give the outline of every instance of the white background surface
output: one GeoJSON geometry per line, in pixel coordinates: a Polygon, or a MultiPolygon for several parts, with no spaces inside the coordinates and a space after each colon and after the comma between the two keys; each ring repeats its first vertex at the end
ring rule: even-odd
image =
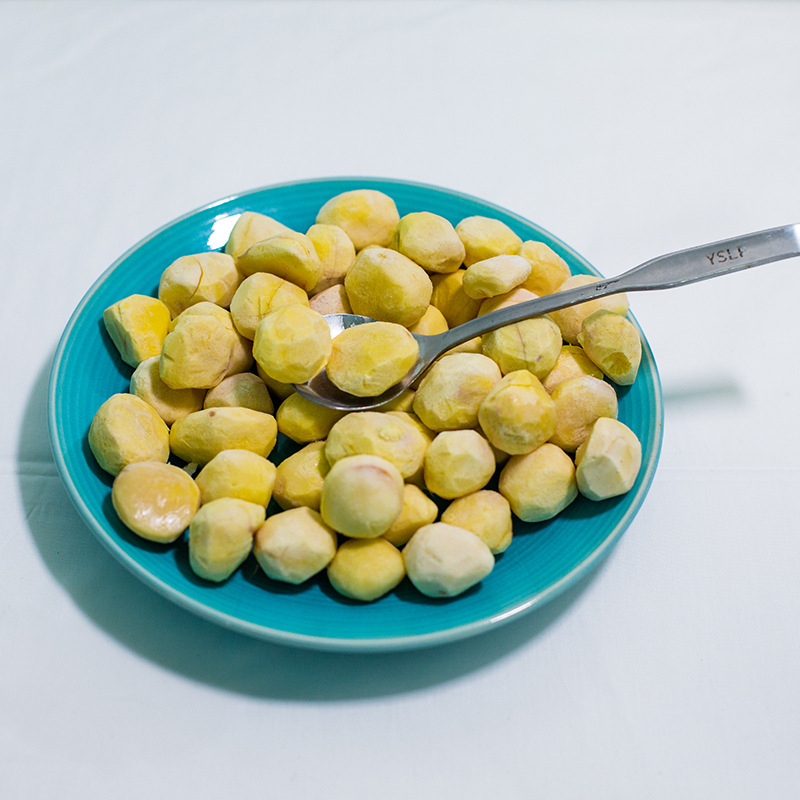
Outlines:
{"type": "Polygon", "coordinates": [[[800,565],[797,301],[800,261],[793,260],[682,289],[631,298],[661,370],[666,413],[663,454],[652,490],[634,523],[599,570],[545,608],[485,635],[458,644],[401,654],[335,655],[293,650],[230,633],[171,605],[120,567],[84,527],[62,487],[50,454],[45,419],[46,381],[57,339],[81,296],[114,259],[151,230],[198,205],[248,188],[305,177],[357,174],[413,179],[476,194],[534,220],[570,244],[608,275],[663,252],[800,220],[799,5],[788,2],[359,2],[0,3],[0,183],[2,418],[0,429],[0,795],[4,798],[278,797],[373,798],[792,798],[800,796],[800,565]]]}

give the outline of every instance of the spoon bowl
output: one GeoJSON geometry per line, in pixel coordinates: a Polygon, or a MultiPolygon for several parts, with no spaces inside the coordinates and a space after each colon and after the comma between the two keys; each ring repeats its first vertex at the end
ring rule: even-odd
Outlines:
{"type": "MultiPolygon", "coordinates": [[[[325,368],[307,382],[294,385],[297,392],[315,403],[339,410],[352,411],[360,411],[372,409],[386,404],[395,399],[410,387],[431,365],[441,350],[438,339],[440,335],[428,336],[412,334],[419,345],[419,354],[416,362],[403,379],[379,395],[368,397],[359,397],[342,390],[331,381],[325,368]]],[[[359,325],[377,321],[372,318],[360,315],[344,313],[338,313],[324,316],[333,338],[348,328],[359,325]]]]}

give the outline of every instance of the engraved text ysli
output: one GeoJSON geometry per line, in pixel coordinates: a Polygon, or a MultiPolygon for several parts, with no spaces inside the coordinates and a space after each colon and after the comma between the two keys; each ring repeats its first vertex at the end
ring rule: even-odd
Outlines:
{"type": "Polygon", "coordinates": [[[744,248],[741,246],[733,248],[725,248],[727,249],[717,251],[706,256],[712,265],[719,264],[738,259],[743,257],[744,253],[744,248]]]}

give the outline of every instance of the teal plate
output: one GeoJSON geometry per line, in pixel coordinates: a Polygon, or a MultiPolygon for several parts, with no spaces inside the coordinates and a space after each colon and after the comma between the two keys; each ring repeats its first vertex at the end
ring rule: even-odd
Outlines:
{"type": "MultiPolygon", "coordinates": [[[[131,369],[120,360],[101,322],[104,308],[132,293],[155,294],[162,269],[181,255],[223,247],[236,216],[248,209],[272,216],[295,230],[304,231],[313,223],[318,210],[331,196],[355,188],[377,188],[393,197],[401,215],[426,209],[455,223],[470,215],[493,216],[505,222],[523,238],[546,242],[567,261],[573,273],[599,274],[580,255],[539,226],[489,202],[442,188],[397,180],[353,177],[310,180],[260,188],[220,200],[181,217],[148,236],[117,260],[92,286],[71,317],[54,356],[48,393],[48,422],[53,455],[69,495],[90,529],[121,563],[158,592],[187,609],[228,628],[278,643],[334,651],[383,651],[407,649],[458,640],[494,628],[546,603],[596,567],[633,520],[651,484],[660,452],[663,414],[659,379],[652,353],[643,336],[643,360],[634,386],[619,391],[619,416],[638,436],[643,446],[643,465],[633,489],[625,496],[597,503],[580,498],[554,520],[532,524],[516,522],[513,541],[488,577],[463,595],[446,601],[423,598],[406,580],[393,592],[370,605],[349,601],[335,594],[323,575],[298,588],[272,581],[261,572],[252,556],[228,581],[216,586],[196,578],[189,567],[185,540],[166,546],[151,544],[132,535],[117,519],[110,502],[111,477],[98,468],[87,446],[87,430],[97,409],[112,393],[127,391],[131,369]]],[[[276,463],[298,448],[281,437],[271,458],[276,463]]]]}

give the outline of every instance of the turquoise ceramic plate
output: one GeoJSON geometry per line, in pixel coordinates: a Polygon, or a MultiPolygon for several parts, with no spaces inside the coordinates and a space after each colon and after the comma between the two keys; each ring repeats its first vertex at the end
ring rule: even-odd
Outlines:
{"type": "MultiPolygon", "coordinates": [[[[523,238],[544,241],[566,259],[574,273],[597,273],[581,256],[540,227],[491,203],[441,188],[402,181],[367,178],[333,178],[270,186],[220,200],[175,220],[137,244],[108,269],[90,289],[69,321],[54,358],[48,396],[48,417],[53,453],[66,488],[88,527],[127,568],[171,600],[208,619],[244,633],[287,644],[329,650],[362,651],[398,650],[458,640],[495,627],[544,604],[598,565],[631,522],[651,485],[661,445],[662,403],[657,369],[646,341],[640,371],[634,386],[619,392],[619,418],[636,432],[643,445],[643,466],[634,488],[625,496],[596,504],[580,498],[554,520],[536,524],[516,523],[514,540],[486,580],[463,595],[447,601],[425,599],[405,580],[397,590],[372,604],[352,603],[334,594],[324,575],[299,588],[277,583],[263,576],[252,558],[224,584],[212,585],[196,578],[189,569],[185,541],[169,546],[152,545],[130,534],[117,520],[110,502],[111,479],[97,467],[87,445],[87,429],[96,410],[113,393],[127,390],[131,370],[120,360],[102,325],[102,311],[129,293],[155,293],[161,271],[180,255],[223,247],[237,214],[249,209],[270,215],[294,229],[306,231],[324,201],[343,191],[359,187],[380,189],[394,198],[401,215],[426,209],[448,218],[454,224],[466,216],[483,215],[502,219],[523,238]]],[[[276,462],[297,448],[283,439],[271,457],[276,462]]]]}

